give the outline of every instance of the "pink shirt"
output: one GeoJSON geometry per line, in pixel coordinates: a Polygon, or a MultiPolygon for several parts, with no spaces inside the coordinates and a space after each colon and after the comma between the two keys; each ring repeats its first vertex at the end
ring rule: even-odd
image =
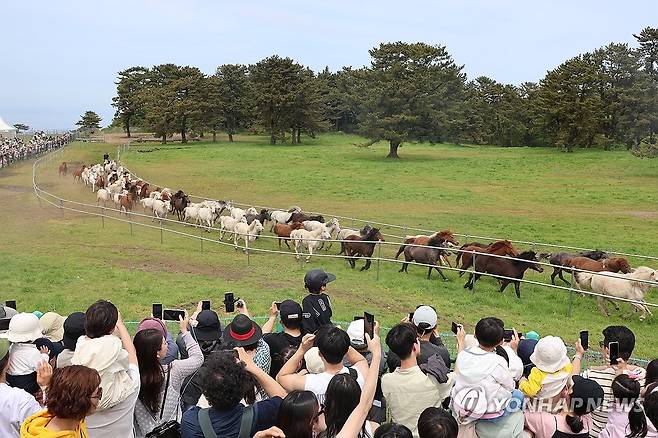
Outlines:
{"type": "MultiPolygon", "coordinates": [[[[566,417],[563,415],[556,415],[544,412],[525,412],[525,428],[534,434],[535,438],[551,438],[556,431],[556,425],[558,430],[563,433],[567,434],[578,435],[572,431],[566,422],[566,417]]],[[[584,428],[579,434],[588,433],[592,423],[591,417],[589,414],[581,417],[584,428]]]]}

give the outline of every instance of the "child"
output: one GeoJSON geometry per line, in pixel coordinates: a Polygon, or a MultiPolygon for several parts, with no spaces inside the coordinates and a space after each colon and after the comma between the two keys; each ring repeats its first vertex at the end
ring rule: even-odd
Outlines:
{"type": "Polygon", "coordinates": [[[326,272],[321,269],[314,269],[306,273],[304,280],[305,287],[310,293],[302,300],[302,332],[305,334],[313,334],[321,327],[325,325],[331,324],[332,311],[329,297],[325,292],[327,283],[337,279],[334,275],[326,272]]]}
{"type": "Polygon", "coordinates": [[[539,399],[546,399],[551,398],[560,393],[565,386],[572,372],[573,367],[569,360],[566,347],[561,338],[553,336],[546,336],[538,341],[532,354],[529,359],[534,365],[527,379],[523,379],[519,384],[519,388],[527,397],[539,399]]]}
{"type": "Polygon", "coordinates": [[[614,403],[608,417],[608,421],[605,428],[599,433],[599,438],[653,437],[658,436],[652,423],[647,421],[644,411],[639,401],[641,388],[640,382],[625,374],[620,374],[613,381],[611,387],[614,398],[614,403]]]}
{"type": "Polygon", "coordinates": [[[7,381],[10,386],[23,389],[30,394],[34,394],[39,391],[39,387],[37,383],[37,369],[40,362],[49,362],[49,354],[41,353],[35,344],[36,340],[42,338],[42,334],[39,325],[39,320],[33,313],[19,313],[12,317],[9,323],[8,331],[5,336],[11,344],[9,365],[7,371],[7,381]]]}

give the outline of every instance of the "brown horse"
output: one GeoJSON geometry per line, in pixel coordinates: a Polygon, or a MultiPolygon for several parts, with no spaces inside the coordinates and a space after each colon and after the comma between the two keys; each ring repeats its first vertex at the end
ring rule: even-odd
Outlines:
{"type": "Polygon", "coordinates": [[[555,265],[553,268],[553,272],[551,275],[551,281],[555,286],[555,277],[558,276],[564,282],[569,285],[572,285],[563,276],[563,270],[569,267],[566,263],[572,258],[580,256],[599,261],[608,258],[608,254],[600,250],[596,250],[592,251],[586,251],[576,254],[572,254],[564,252],[559,252],[547,254],[542,254],[543,258],[548,258],[550,264],[555,265]]]}
{"type": "MultiPolygon", "coordinates": [[[[438,231],[431,235],[426,235],[406,236],[403,241],[403,245],[400,246],[395,256],[396,260],[402,252],[404,252],[406,245],[412,244],[417,245],[427,245],[430,239],[434,237],[438,237],[444,239],[445,242],[450,244],[454,246],[458,246],[459,244],[454,235],[452,231],[448,230],[444,230],[442,231],[438,231]]],[[[450,267],[450,264],[446,257],[446,261],[450,267]]]]}
{"type": "MultiPolygon", "coordinates": [[[[470,273],[470,276],[464,287],[472,290],[476,281],[483,275],[500,276],[522,279],[527,269],[531,269],[541,273],[544,269],[536,262],[540,261],[534,251],[525,251],[516,257],[523,260],[513,260],[496,257],[476,257],[475,266],[476,274],[470,273]]],[[[514,283],[517,298],[520,298],[520,281],[507,278],[498,278],[501,286],[499,292],[503,292],[510,283],[514,283]]]]}
{"type": "Polygon", "coordinates": [[[58,175],[61,176],[66,176],[67,174],[67,164],[66,162],[62,162],[59,166],[59,171],[58,175]]]}
{"type": "Polygon", "coordinates": [[[284,243],[285,243],[289,250],[291,249],[288,243],[290,237],[290,233],[294,230],[303,228],[303,224],[299,222],[294,222],[290,224],[276,224],[273,229],[274,233],[278,236],[278,241],[279,249],[281,249],[281,245],[282,239],[284,243]]]}
{"type": "Polygon", "coordinates": [[[81,176],[86,167],[87,166],[83,165],[73,171],[73,180],[76,181],[76,180],[81,181],[81,176]]]}
{"type": "Polygon", "coordinates": [[[567,267],[572,267],[587,271],[599,272],[603,271],[629,273],[631,272],[631,268],[628,262],[625,258],[616,258],[604,259],[600,261],[593,260],[587,257],[577,256],[566,260],[564,266],[567,267]]]}
{"type": "Polygon", "coordinates": [[[189,196],[185,194],[182,190],[180,190],[171,196],[171,201],[172,211],[176,212],[179,221],[183,219],[184,210],[190,202],[189,200],[189,196]]]}
{"type": "Polygon", "coordinates": [[[139,194],[139,196],[141,199],[148,198],[150,193],[149,185],[148,183],[144,183],[141,188],[139,194]]]}
{"type": "Polygon", "coordinates": [[[441,255],[446,251],[445,247],[447,240],[441,237],[434,235],[423,247],[417,246],[406,246],[404,249],[405,260],[399,272],[406,272],[410,261],[414,261],[429,265],[427,277],[430,280],[432,269],[436,269],[437,271],[444,280],[448,280],[438,266],[441,266],[441,255]]]}
{"type": "Polygon", "coordinates": [[[95,183],[96,188],[105,188],[105,179],[100,175],[97,176],[95,183]]]}
{"type": "MultiPolygon", "coordinates": [[[[487,245],[485,245],[477,242],[467,243],[463,245],[460,249],[464,251],[473,251],[479,253],[500,255],[515,256],[519,254],[512,244],[509,240],[500,240],[487,245]]],[[[459,275],[461,277],[465,272],[465,270],[472,266],[473,255],[467,252],[458,252],[456,260],[456,264],[459,264],[460,258],[462,261],[462,266],[460,267],[461,271],[459,275]]],[[[480,258],[482,256],[477,256],[476,258],[480,258]]]]}
{"type": "Polygon", "coordinates": [[[293,212],[290,217],[286,222],[287,223],[299,222],[310,221],[317,221],[322,223],[326,223],[324,217],[320,215],[311,215],[301,212],[293,212]]]}
{"type": "Polygon", "coordinates": [[[137,193],[135,187],[133,186],[130,192],[121,197],[119,201],[120,211],[124,212],[125,210],[126,215],[133,210],[133,207],[138,198],[136,194],[137,193]]]}
{"type": "Polygon", "coordinates": [[[346,253],[348,257],[347,259],[352,269],[356,268],[355,267],[357,257],[364,257],[367,259],[365,265],[359,270],[363,271],[369,269],[371,264],[371,259],[375,246],[378,241],[384,241],[384,239],[378,228],[372,228],[367,235],[363,236],[351,235],[346,237],[345,247],[346,253]]]}

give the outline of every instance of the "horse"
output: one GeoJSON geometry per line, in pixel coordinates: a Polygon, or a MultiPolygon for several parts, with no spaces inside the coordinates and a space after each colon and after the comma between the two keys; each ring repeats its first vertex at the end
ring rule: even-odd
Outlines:
{"type": "MultiPolygon", "coordinates": [[[[478,253],[489,254],[513,256],[517,256],[518,252],[509,240],[500,240],[487,245],[477,242],[467,243],[461,246],[460,250],[467,251],[473,251],[478,253]]],[[[461,258],[462,262],[461,270],[459,277],[463,276],[465,270],[472,266],[473,255],[467,252],[460,252],[457,255],[456,260],[456,264],[458,264],[461,258]]],[[[478,259],[482,257],[478,255],[478,259]]]]}
{"type": "Polygon", "coordinates": [[[429,265],[428,270],[427,278],[431,280],[432,269],[436,269],[440,276],[445,280],[447,279],[439,267],[441,264],[441,256],[445,251],[445,246],[448,241],[444,238],[437,235],[431,237],[424,246],[406,246],[404,249],[405,260],[399,272],[406,272],[410,261],[414,261],[429,265]]]}
{"type": "Polygon", "coordinates": [[[262,231],[263,227],[259,220],[255,219],[251,224],[247,224],[244,222],[239,222],[235,225],[233,237],[234,244],[236,251],[238,248],[238,243],[239,239],[244,239],[245,248],[242,250],[246,253],[249,253],[249,242],[254,241],[262,231]]]}
{"type": "Polygon", "coordinates": [[[256,214],[248,213],[245,214],[245,218],[247,219],[247,223],[250,224],[255,220],[257,219],[263,226],[265,225],[265,221],[271,220],[270,215],[267,209],[261,209],[260,213],[256,214]]]}
{"type": "MultiPolygon", "coordinates": [[[[427,245],[427,244],[431,238],[436,237],[442,238],[448,245],[445,246],[458,246],[459,242],[455,238],[453,232],[449,230],[445,230],[441,231],[437,231],[431,235],[424,235],[406,236],[403,240],[403,244],[399,248],[395,256],[395,259],[398,259],[399,255],[405,250],[406,246],[410,244],[419,245],[427,245]]],[[[447,256],[447,251],[439,255],[443,257],[447,256]]],[[[445,260],[449,266],[451,266],[448,259],[446,257],[445,260]]]]}
{"type": "Polygon", "coordinates": [[[331,238],[331,236],[327,229],[323,227],[313,231],[308,231],[303,228],[291,231],[290,239],[293,243],[296,256],[294,257],[298,260],[303,252],[299,250],[300,246],[306,245],[309,253],[305,260],[308,262],[313,254],[313,250],[319,245],[322,240],[327,240],[331,238]]]}
{"type": "Polygon", "coordinates": [[[58,175],[61,176],[66,176],[67,174],[67,164],[64,160],[59,166],[58,172],[59,171],[58,175]]]}
{"type": "MultiPolygon", "coordinates": [[[[353,235],[358,236],[364,236],[368,234],[373,227],[369,224],[366,224],[363,228],[359,230],[355,230],[346,228],[342,228],[338,231],[337,236],[337,240],[345,240],[347,236],[353,235]]],[[[345,253],[345,242],[340,242],[341,248],[339,255],[345,253]]]]}
{"type": "Polygon", "coordinates": [[[575,268],[580,270],[596,272],[606,271],[615,272],[620,272],[626,274],[631,272],[631,268],[627,260],[624,258],[617,257],[617,258],[604,259],[600,261],[593,260],[589,258],[580,256],[572,257],[566,260],[564,266],[567,268],[575,268]]]}
{"type": "Polygon", "coordinates": [[[275,224],[273,229],[274,233],[278,236],[278,241],[279,249],[281,249],[281,245],[282,239],[290,251],[291,247],[288,243],[289,238],[292,231],[303,228],[303,224],[299,222],[293,222],[292,224],[288,224],[280,223],[275,224]]]}
{"type": "MultiPolygon", "coordinates": [[[[177,215],[179,221],[183,220],[183,214],[185,209],[188,205],[190,203],[189,196],[185,194],[182,190],[180,190],[171,196],[171,205],[172,209],[177,215]]],[[[164,195],[163,198],[164,201],[164,195]]]]}
{"type": "Polygon", "coordinates": [[[150,194],[150,188],[148,183],[144,183],[141,188],[139,192],[139,196],[141,199],[148,198],[150,194]]]}
{"type": "Polygon", "coordinates": [[[551,281],[554,286],[555,284],[555,277],[557,276],[568,285],[572,284],[565,279],[564,278],[562,273],[567,261],[568,260],[574,257],[580,256],[589,258],[593,260],[599,261],[603,259],[608,258],[608,254],[599,250],[593,251],[585,251],[578,254],[574,254],[563,252],[559,252],[547,254],[542,254],[541,258],[547,258],[550,264],[557,266],[553,266],[553,272],[551,275],[551,281]]]}
{"type": "Polygon", "coordinates": [[[132,212],[133,206],[137,199],[134,188],[130,192],[120,198],[120,211],[125,211],[126,215],[128,215],[129,211],[132,212]]]}
{"type": "Polygon", "coordinates": [[[82,174],[87,167],[86,165],[82,165],[73,172],[73,179],[74,181],[79,180],[77,181],[82,181],[82,174]]]}
{"type": "Polygon", "coordinates": [[[367,235],[363,236],[350,235],[346,237],[345,248],[348,262],[353,270],[355,267],[357,257],[366,257],[366,262],[360,271],[368,270],[371,265],[371,258],[376,244],[380,241],[384,241],[382,234],[378,228],[372,228],[367,235]]]}
{"type": "MultiPolygon", "coordinates": [[[[531,269],[541,273],[543,269],[538,263],[539,259],[534,251],[525,251],[515,257],[522,260],[515,260],[496,257],[476,257],[475,264],[476,274],[470,273],[470,276],[464,287],[472,290],[476,282],[482,275],[501,276],[522,279],[527,269],[531,269]]],[[[499,278],[501,286],[499,292],[503,292],[510,283],[514,283],[516,296],[520,299],[520,281],[507,278],[499,278]]]]}
{"type": "Polygon", "coordinates": [[[301,212],[292,212],[286,223],[298,222],[311,221],[316,221],[324,223],[325,221],[324,217],[320,215],[309,215],[305,213],[301,212]]]}

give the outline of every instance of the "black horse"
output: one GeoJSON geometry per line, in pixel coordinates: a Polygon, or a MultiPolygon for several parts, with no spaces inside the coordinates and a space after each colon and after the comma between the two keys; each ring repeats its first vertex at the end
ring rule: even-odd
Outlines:
{"type": "Polygon", "coordinates": [[[527,269],[532,269],[538,272],[543,272],[543,268],[538,264],[539,260],[534,251],[525,251],[514,258],[522,260],[515,260],[492,256],[486,257],[477,257],[475,261],[475,270],[479,273],[473,274],[471,273],[469,279],[464,287],[472,290],[476,281],[483,275],[510,277],[511,278],[499,278],[501,286],[499,291],[502,293],[510,283],[514,283],[516,295],[520,299],[520,281],[512,279],[522,279],[527,269]]]}

